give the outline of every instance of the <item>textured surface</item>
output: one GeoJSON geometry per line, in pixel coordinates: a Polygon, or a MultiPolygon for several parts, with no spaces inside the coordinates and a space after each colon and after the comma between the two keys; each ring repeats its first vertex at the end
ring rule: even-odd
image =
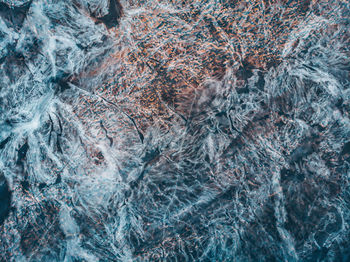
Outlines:
{"type": "Polygon", "coordinates": [[[140,1],[126,0],[78,0],[70,1],[44,0],[22,1],[0,0],[0,261],[350,261],[350,119],[349,2],[340,0],[287,1],[151,0],[140,1]]]}

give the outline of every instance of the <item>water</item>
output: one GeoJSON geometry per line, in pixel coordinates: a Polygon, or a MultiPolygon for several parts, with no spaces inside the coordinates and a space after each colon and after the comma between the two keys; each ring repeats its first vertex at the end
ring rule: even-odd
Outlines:
{"type": "Polygon", "coordinates": [[[5,261],[346,261],[350,258],[349,117],[349,3],[345,1],[188,1],[116,1],[99,0],[51,1],[21,1],[1,0],[0,5],[0,183],[1,258],[5,261]]]}

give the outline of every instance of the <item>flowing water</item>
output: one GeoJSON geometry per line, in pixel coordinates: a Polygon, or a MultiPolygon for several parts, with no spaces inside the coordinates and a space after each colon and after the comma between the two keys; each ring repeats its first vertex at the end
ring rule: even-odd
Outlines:
{"type": "Polygon", "coordinates": [[[350,3],[344,0],[254,0],[250,1],[228,0],[123,0],[119,2],[115,0],[0,0],[0,261],[350,261],[350,119],[350,72],[349,47],[350,3]]]}

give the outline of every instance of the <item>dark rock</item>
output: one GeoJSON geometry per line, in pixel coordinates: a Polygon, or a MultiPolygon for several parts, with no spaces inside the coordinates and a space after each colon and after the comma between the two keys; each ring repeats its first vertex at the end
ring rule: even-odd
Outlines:
{"type": "Polygon", "coordinates": [[[56,85],[55,92],[56,95],[65,91],[66,90],[70,89],[69,83],[72,77],[69,73],[65,72],[60,72],[56,75],[57,76],[50,79],[50,82],[56,85]]]}
{"type": "Polygon", "coordinates": [[[237,88],[236,90],[238,94],[245,94],[249,93],[249,88],[248,87],[245,87],[241,88],[237,88]]]}
{"type": "Polygon", "coordinates": [[[253,69],[255,68],[250,64],[244,61],[243,61],[241,66],[238,70],[237,72],[237,76],[239,80],[246,80],[253,76],[252,68],[253,69]]]}
{"type": "Polygon", "coordinates": [[[3,223],[8,216],[10,210],[11,200],[11,192],[9,188],[8,184],[4,176],[0,171],[0,225],[3,223]]]}
{"type": "Polygon", "coordinates": [[[23,162],[22,161],[26,159],[26,156],[29,148],[28,141],[27,141],[19,148],[18,152],[17,165],[19,165],[23,162]]]}
{"type": "Polygon", "coordinates": [[[30,187],[30,185],[28,181],[26,180],[22,181],[21,180],[21,184],[23,192],[28,191],[30,187]]]}
{"type": "Polygon", "coordinates": [[[39,187],[39,190],[41,190],[47,186],[47,184],[45,183],[40,183],[38,187],[39,187]]]}
{"type": "MultiPolygon", "coordinates": [[[[119,24],[119,20],[122,14],[122,7],[118,0],[110,0],[108,14],[100,18],[96,17],[97,21],[97,23],[104,23],[108,29],[109,29],[119,24]]],[[[93,14],[92,14],[93,16],[95,15],[93,14]]]]}
{"type": "Polygon", "coordinates": [[[142,160],[147,163],[148,162],[152,161],[154,159],[159,156],[160,152],[158,148],[156,148],[152,150],[146,152],[144,158],[143,156],[142,160]]]}
{"type": "Polygon", "coordinates": [[[311,255],[307,257],[304,261],[311,261],[309,262],[316,261],[325,261],[328,255],[329,249],[325,247],[320,248],[322,249],[318,249],[314,251],[311,255]]]}
{"type": "Polygon", "coordinates": [[[57,184],[61,183],[62,179],[60,174],[58,174],[56,180],[54,184],[56,185],[57,184]]]}
{"type": "Polygon", "coordinates": [[[340,156],[344,159],[350,159],[350,142],[346,142],[348,143],[345,143],[341,152],[340,156]]]}
{"type": "Polygon", "coordinates": [[[21,28],[26,17],[29,9],[31,5],[32,1],[30,1],[20,6],[12,6],[8,4],[0,2],[0,16],[5,22],[8,26],[13,27],[18,30],[21,28]]]}
{"type": "Polygon", "coordinates": [[[0,142],[0,149],[3,149],[5,146],[10,140],[11,139],[10,136],[8,137],[4,140],[0,142]]]}

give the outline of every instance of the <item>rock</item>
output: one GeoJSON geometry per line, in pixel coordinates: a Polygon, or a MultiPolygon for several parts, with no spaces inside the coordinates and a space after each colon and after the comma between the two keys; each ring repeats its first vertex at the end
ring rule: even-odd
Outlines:
{"type": "Polygon", "coordinates": [[[122,7],[118,0],[110,0],[108,12],[108,14],[104,16],[99,18],[97,16],[97,22],[104,23],[108,29],[109,29],[119,24],[119,18],[121,17],[122,13],[122,7]]]}
{"type": "Polygon", "coordinates": [[[11,192],[8,186],[6,179],[2,173],[0,171],[0,225],[4,222],[8,215],[10,210],[11,202],[11,192]]]}
{"type": "Polygon", "coordinates": [[[1,1],[0,4],[0,16],[5,22],[8,26],[16,28],[18,31],[22,26],[24,21],[27,15],[27,13],[31,5],[32,1],[33,0],[29,1],[17,1],[21,3],[14,3],[7,1],[1,1]]]}

